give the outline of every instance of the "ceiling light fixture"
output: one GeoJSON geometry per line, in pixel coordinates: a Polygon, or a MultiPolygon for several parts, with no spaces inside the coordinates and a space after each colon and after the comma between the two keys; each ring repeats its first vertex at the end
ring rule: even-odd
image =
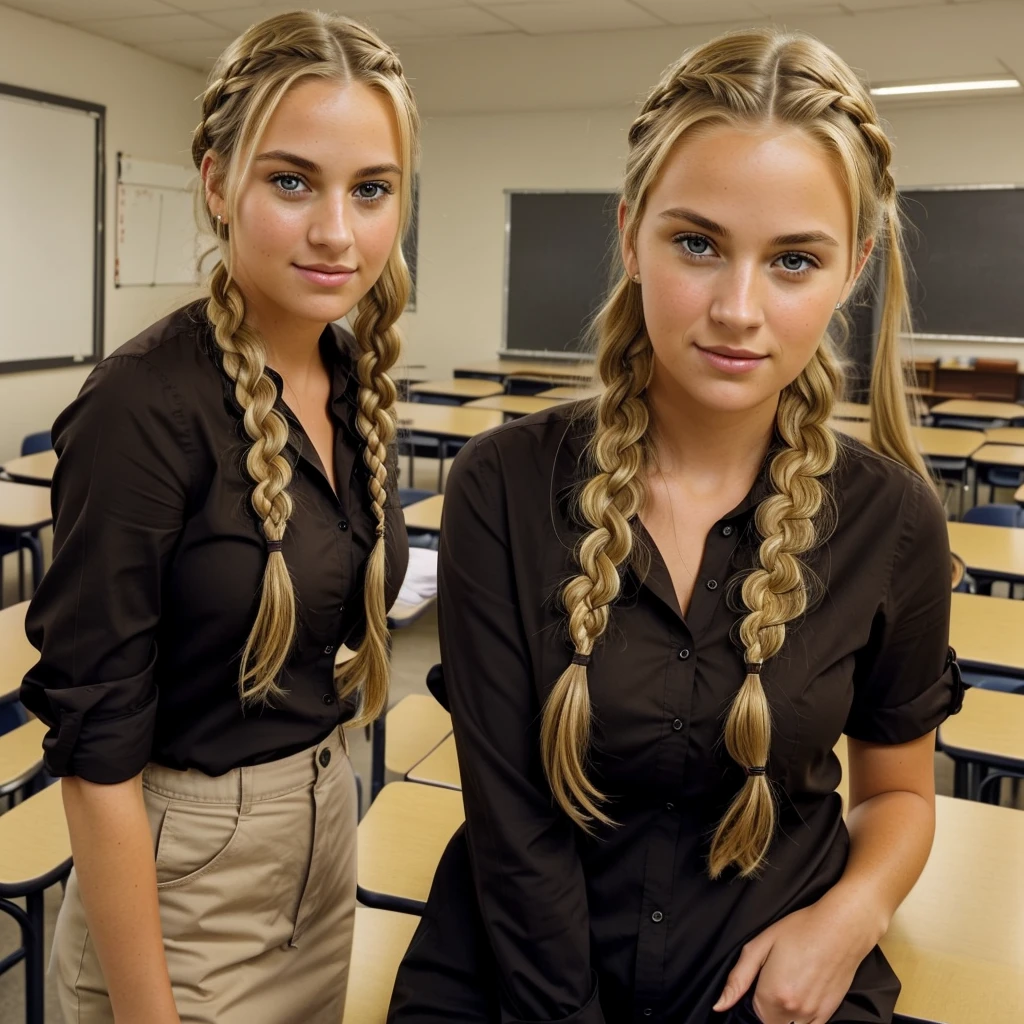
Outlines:
{"type": "Polygon", "coordinates": [[[871,88],[871,95],[878,96],[920,95],[929,94],[992,90],[1021,89],[1021,82],[1015,78],[946,82],[906,85],[896,85],[871,88]]]}

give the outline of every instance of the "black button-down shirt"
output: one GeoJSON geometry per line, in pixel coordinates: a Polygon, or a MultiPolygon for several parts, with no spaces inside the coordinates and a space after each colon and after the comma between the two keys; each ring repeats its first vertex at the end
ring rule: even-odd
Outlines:
{"type": "MultiPolygon", "coordinates": [[[[839,795],[840,765],[832,750],[842,733],[867,741],[897,745],[933,730],[958,703],[958,676],[948,662],[950,559],[944,514],[930,487],[900,466],[845,438],[830,483],[836,528],[809,560],[824,589],[802,620],[788,624],[786,645],[762,673],[774,721],[769,773],[779,800],[779,828],[761,878],[709,880],[705,864],[714,827],[745,778],[721,743],[725,714],[744,677],[744,655],[734,638],[740,617],[738,575],[756,559],[755,506],[772,486],[765,470],[746,499],[710,531],[688,614],[681,616],[670,576],[650,536],[636,523],[640,556],[624,574],[622,593],[588,670],[593,719],[590,772],[618,825],[586,838],[554,803],[539,760],[539,721],[544,699],[572,656],[559,591],[577,569],[572,554],[582,532],[570,498],[586,467],[587,419],[563,406],[507,425],[472,441],[457,459],[447,485],[440,557],[440,615],[442,656],[463,781],[466,823],[442,858],[422,924],[399,974],[389,1021],[611,1024],[648,1020],[692,1024],[728,1019],[710,1012],[744,943],[779,918],[820,898],[842,875],[849,844],[839,795]]],[[[889,1020],[899,985],[878,949],[865,960],[835,1021],[889,1020]]]]}
{"type": "MultiPolygon", "coordinates": [[[[333,669],[337,646],[357,643],[365,627],[361,586],[374,531],[361,438],[354,424],[358,386],[354,371],[354,339],[331,324],[320,337],[320,352],[331,374],[336,492],[332,489],[314,447],[280,399],[292,433],[285,455],[293,467],[293,510],[282,549],[295,586],[298,622],[295,646],[279,681],[288,693],[265,708],[242,709],[237,688],[240,655],[255,618],[266,559],[266,542],[250,503],[244,456],[248,443],[232,383],[225,374],[202,304],[196,302],[154,325],[99,364],[53,429],[58,464],[53,482],[54,559],[27,613],[27,634],[42,656],[22,685],[22,702],[51,728],[43,742],[47,770],[108,784],[134,777],[149,760],[177,769],[196,768],[212,775],[282,757],[318,742],[353,713],[352,703],[334,700],[333,669]]],[[[393,472],[386,515],[387,607],[397,595],[408,560],[407,541],[393,472]]]]}

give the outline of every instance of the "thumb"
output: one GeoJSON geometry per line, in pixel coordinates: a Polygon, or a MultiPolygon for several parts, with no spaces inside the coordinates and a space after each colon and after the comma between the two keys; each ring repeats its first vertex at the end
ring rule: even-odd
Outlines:
{"type": "Polygon", "coordinates": [[[722,993],[712,1009],[716,1012],[722,1012],[731,1008],[744,996],[756,979],[767,958],[771,943],[758,943],[754,941],[744,946],[739,959],[728,976],[722,993]]]}

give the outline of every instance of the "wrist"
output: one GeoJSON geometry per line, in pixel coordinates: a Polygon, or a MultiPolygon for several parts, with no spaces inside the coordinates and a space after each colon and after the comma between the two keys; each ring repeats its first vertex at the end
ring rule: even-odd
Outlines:
{"type": "Polygon", "coordinates": [[[885,935],[891,921],[892,911],[882,905],[876,892],[868,888],[847,886],[840,881],[819,900],[819,905],[827,909],[829,913],[841,919],[844,929],[862,947],[865,956],[885,935]]]}

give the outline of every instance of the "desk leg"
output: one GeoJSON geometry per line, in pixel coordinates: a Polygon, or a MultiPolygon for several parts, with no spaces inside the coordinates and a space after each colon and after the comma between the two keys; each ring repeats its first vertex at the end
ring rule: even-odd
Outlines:
{"type": "Polygon", "coordinates": [[[969,763],[963,760],[957,759],[954,763],[954,797],[961,799],[970,799],[970,767],[969,763]]]}
{"type": "Polygon", "coordinates": [[[372,725],[371,770],[370,803],[374,801],[385,784],[386,714],[382,714],[372,725]]]}

